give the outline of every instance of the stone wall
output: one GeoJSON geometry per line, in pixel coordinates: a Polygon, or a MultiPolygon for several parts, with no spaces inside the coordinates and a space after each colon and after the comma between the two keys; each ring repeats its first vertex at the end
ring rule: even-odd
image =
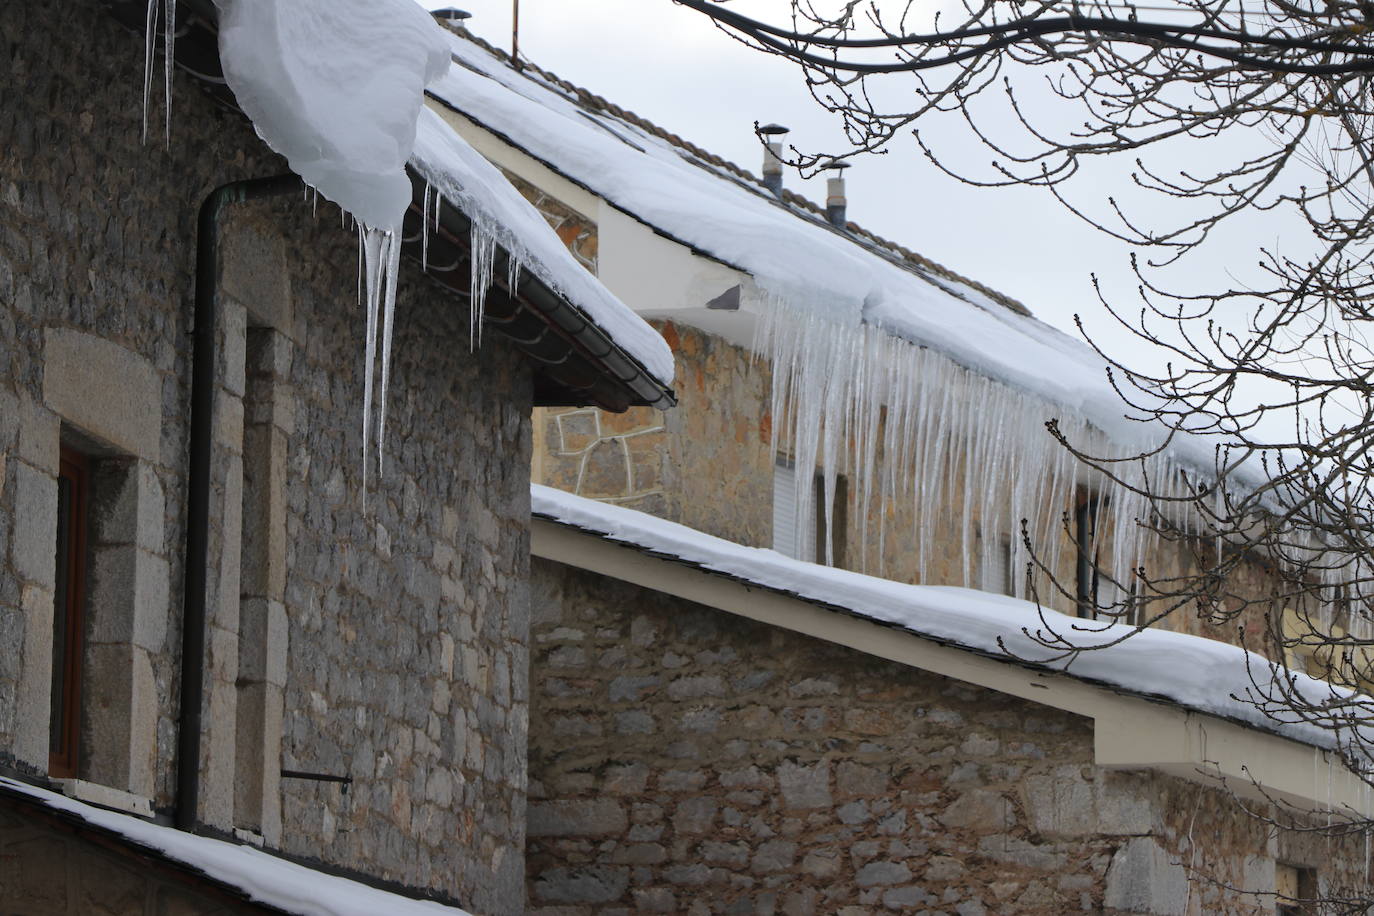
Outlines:
{"type": "Polygon", "coordinates": [[[1272,899],[1230,890],[1273,891],[1275,857],[1318,868],[1325,881],[1350,879],[1329,872],[1352,848],[1301,858],[1287,837],[1283,850],[1221,790],[1144,772],[1108,771],[1094,766],[1090,721],[539,559],[534,564],[528,873],[529,912],[551,916],[622,912],[783,914],[913,912],[956,914],[1102,912],[1175,913],[1272,913],[1272,899]]]}
{"type": "MultiPolygon", "coordinates": [[[[363,322],[357,300],[357,239],[332,206],[292,196],[237,206],[226,213],[212,473],[208,648],[200,820],[220,830],[251,829],[275,847],[413,886],[437,889],[485,913],[517,909],[523,862],[530,376],[524,361],[495,334],[470,351],[465,306],[405,263],[399,295],[384,471],[362,476],[363,322]],[[350,787],[277,777],[282,769],[352,778],[350,787]]],[[[89,649],[85,747],[123,747],[121,759],[89,753],[80,775],[148,799],[165,812],[174,802],[181,630],[191,305],[198,205],[225,181],[285,173],[243,118],[217,107],[185,74],[178,74],[170,140],[141,143],[143,38],[120,28],[96,0],[56,5],[23,0],[0,7],[0,242],[0,765],[38,776],[47,770],[58,444],[76,444],[123,472],[99,538],[111,561],[91,574],[132,607],[92,606],[89,649]]],[[[162,123],[156,92],[150,123],[162,123]]]]}
{"type": "Polygon", "coordinates": [[[691,327],[670,322],[654,322],[675,354],[678,407],[666,412],[638,407],[619,415],[592,408],[539,410],[535,421],[542,424],[543,458],[539,482],[585,496],[648,512],[750,546],[772,547],[772,480],[774,459],[770,450],[771,420],[768,407],[771,377],[766,365],[754,361],[749,351],[691,327]]]}

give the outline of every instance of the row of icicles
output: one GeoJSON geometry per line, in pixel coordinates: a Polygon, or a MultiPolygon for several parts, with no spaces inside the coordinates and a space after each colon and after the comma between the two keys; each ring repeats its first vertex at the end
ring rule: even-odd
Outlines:
{"type": "MultiPolygon", "coordinates": [[[[762,311],[753,349],[772,366],[772,450],[791,452],[798,519],[824,513],[826,532],[834,532],[835,494],[847,495],[856,540],[844,565],[884,577],[900,571],[886,569],[890,557],[913,557],[917,582],[997,590],[1009,586],[1012,594],[1073,612],[1038,567],[1067,573],[1076,557],[1074,508],[1087,493],[1096,506],[1096,526],[1109,548],[1100,557],[1099,604],[1106,607],[1127,597],[1140,567],[1154,567],[1162,542],[1149,493],[1174,508],[1167,524],[1191,535],[1213,537],[1214,528],[1196,507],[1192,486],[1211,475],[1183,467],[1169,452],[1111,439],[1082,413],[972,371],[939,351],[909,342],[868,324],[845,324],[773,300],[762,311]],[[1120,482],[1082,464],[1045,429],[1051,418],[1074,447],[1109,464],[1120,482]],[[936,570],[937,550],[948,545],[951,532],[960,546],[952,579],[947,564],[936,570]],[[898,510],[910,510],[910,526],[892,527],[898,510]],[[1010,568],[1009,581],[989,582],[989,571],[1010,568]],[[823,505],[816,508],[815,477],[820,479],[823,505]]],[[[1297,532],[1293,562],[1277,561],[1286,573],[1317,580],[1320,606],[1304,609],[1325,628],[1334,625],[1336,608],[1347,608],[1345,624],[1357,638],[1374,638],[1374,565],[1360,557],[1332,556],[1316,539],[1297,532]]],[[[1225,518],[1221,489],[1213,486],[1209,513],[1225,518]]],[[[833,537],[821,560],[835,564],[833,537]]]]}
{"type": "MultiPolygon", "coordinates": [[[[798,518],[811,518],[816,509],[811,470],[823,480],[825,531],[832,531],[837,477],[843,473],[853,516],[868,523],[853,526],[857,552],[845,564],[884,577],[890,547],[913,552],[918,581],[932,583],[939,525],[954,526],[960,547],[957,580],[936,583],[988,588],[984,571],[1010,564],[1010,586],[1017,597],[1030,598],[1026,570],[1031,560],[1021,534],[1022,519],[1041,564],[1060,571],[1074,546],[1064,535],[1064,513],[1071,513],[1082,488],[1089,487],[1098,503],[1098,529],[1112,532],[1109,555],[1100,558],[1104,573],[1125,586],[1159,540],[1135,520],[1149,518],[1149,500],[1099,474],[1089,473],[1046,431],[1045,423],[1054,417],[1068,440],[1103,458],[1128,458],[1137,451],[1110,441],[1081,414],[967,369],[940,352],[914,344],[867,324],[845,325],[773,301],[760,319],[754,349],[772,365],[773,449],[790,450],[796,469],[798,518]],[[888,516],[909,506],[911,527],[893,531],[888,516]]],[[[1165,496],[1185,496],[1186,480],[1169,456],[1159,453],[1117,471],[1165,496]]],[[[827,563],[834,563],[834,540],[825,545],[827,563]]],[[[1117,598],[1103,582],[1103,601],[1117,598]]],[[[1041,601],[1049,595],[1039,581],[1041,601]]]]}

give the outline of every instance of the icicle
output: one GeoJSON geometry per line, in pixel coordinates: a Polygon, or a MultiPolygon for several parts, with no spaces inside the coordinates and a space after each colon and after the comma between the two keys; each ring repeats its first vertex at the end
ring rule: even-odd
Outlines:
{"type": "Polygon", "coordinates": [[[471,226],[470,332],[470,347],[475,349],[480,341],[481,325],[483,320],[486,295],[492,281],[497,244],[496,236],[487,228],[480,225],[475,219],[471,226]]]}
{"type": "Polygon", "coordinates": [[[147,0],[145,20],[145,62],[143,86],[142,143],[146,144],[148,137],[149,108],[151,103],[154,63],[157,50],[157,25],[160,11],[163,25],[162,49],[164,56],[163,86],[164,90],[164,138],[166,145],[170,147],[173,77],[175,57],[175,31],[176,27],[175,10],[176,0],[147,0]]]}
{"type": "Polygon", "coordinates": [[[384,470],[385,440],[392,339],[394,327],[395,300],[399,274],[399,265],[402,243],[399,232],[386,232],[384,246],[386,260],[385,289],[383,300],[383,310],[384,326],[381,355],[382,359],[378,432],[378,465],[379,477],[384,470]]]}
{"type": "Polygon", "coordinates": [[[432,189],[427,179],[423,195],[422,230],[422,272],[427,272],[427,257],[429,238],[429,220],[432,189]]]}
{"type": "MultiPolygon", "coordinates": [[[[788,452],[796,465],[794,502],[801,520],[824,511],[827,531],[833,531],[838,474],[847,474],[854,518],[878,520],[878,538],[870,539],[868,523],[857,525],[857,568],[875,566],[886,575],[886,549],[892,542],[886,518],[889,509],[910,511],[912,576],[921,582],[1003,587],[986,581],[988,570],[1012,564],[1012,591],[1026,597],[1026,578],[1020,574],[1030,559],[1020,535],[1020,519],[1026,519],[1038,560],[1061,573],[1066,556],[1061,520],[1084,484],[1102,500],[1103,574],[1126,588],[1154,542],[1151,533],[1136,522],[1149,514],[1148,500],[1085,470],[1043,429],[1047,419],[1056,418],[1064,435],[1087,450],[1111,458],[1130,458],[1131,446],[1111,443],[1084,416],[966,369],[940,353],[899,339],[882,329],[860,324],[847,325],[774,301],[760,316],[754,349],[772,362],[772,446],[775,453],[788,452]],[[964,547],[948,575],[934,573],[934,546],[953,542],[964,547]],[[823,506],[815,506],[815,475],[820,475],[823,506]]],[[[1163,455],[1113,466],[1114,472],[1133,485],[1175,486],[1179,470],[1163,455]]],[[[1103,590],[1103,601],[1124,600],[1126,593],[1103,590]]],[[[826,560],[833,562],[832,548],[826,544],[826,560]]]]}
{"type": "Polygon", "coordinates": [[[165,143],[170,149],[170,141],[172,110],[172,94],[175,53],[175,13],[177,0],[164,0],[164,65],[165,115],[164,119],[165,143]]]}
{"type": "Polygon", "coordinates": [[[148,112],[151,100],[152,75],[156,44],[156,27],[159,4],[159,0],[147,0],[145,32],[145,61],[143,91],[143,108],[142,143],[146,145],[148,134],[148,112]]]}
{"type": "Polygon", "coordinates": [[[369,460],[369,443],[371,431],[371,418],[379,310],[381,296],[382,262],[384,235],[383,231],[367,228],[361,234],[363,254],[366,262],[366,296],[365,311],[366,321],[364,367],[364,398],[362,424],[363,500],[366,507],[369,460]]]}
{"type": "Polygon", "coordinates": [[[364,310],[366,322],[364,364],[364,398],[362,424],[363,439],[362,446],[364,506],[366,501],[374,401],[374,387],[378,388],[376,436],[378,473],[383,473],[385,466],[385,442],[392,344],[395,319],[395,306],[402,241],[398,232],[359,226],[360,257],[364,263],[366,295],[364,310]],[[380,374],[377,368],[380,355],[380,374]]]}

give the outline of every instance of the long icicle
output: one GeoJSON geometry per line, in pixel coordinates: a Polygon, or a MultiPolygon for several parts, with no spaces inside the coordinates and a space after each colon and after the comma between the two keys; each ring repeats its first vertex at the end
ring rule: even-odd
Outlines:
{"type": "Polygon", "coordinates": [[[396,295],[400,267],[399,262],[402,244],[399,232],[391,231],[385,233],[384,249],[386,262],[384,284],[383,316],[384,320],[381,350],[381,375],[379,417],[377,432],[378,469],[379,479],[384,471],[386,427],[390,370],[396,295]]]}
{"type": "Polygon", "coordinates": [[[362,227],[360,231],[366,265],[366,321],[364,367],[364,398],[362,423],[363,504],[366,508],[368,483],[369,441],[371,430],[371,417],[380,297],[380,284],[382,267],[381,250],[383,234],[380,230],[362,227]]]}
{"type": "Polygon", "coordinates": [[[175,13],[177,0],[164,0],[163,6],[164,28],[164,85],[165,97],[164,102],[165,110],[164,123],[166,148],[170,149],[170,141],[172,118],[173,78],[175,59],[175,36],[176,22],[175,13]]]}
{"type": "Polygon", "coordinates": [[[148,136],[148,113],[151,97],[153,66],[156,50],[156,26],[160,0],[147,0],[145,32],[145,60],[143,90],[142,134],[142,143],[146,145],[148,136]]]}

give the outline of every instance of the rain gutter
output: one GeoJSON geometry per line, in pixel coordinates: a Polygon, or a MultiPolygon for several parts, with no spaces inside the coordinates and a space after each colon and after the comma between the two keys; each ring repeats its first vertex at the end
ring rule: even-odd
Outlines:
{"type": "Polygon", "coordinates": [[[174,816],[175,827],[193,832],[197,824],[204,693],[209,524],[214,401],[217,361],[216,344],[220,215],[230,205],[297,192],[301,187],[300,179],[292,173],[272,177],[235,181],[216,188],[203,200],[198,218],[192,340],[184,600],[182,622],[182,660],[174,816]]]}

